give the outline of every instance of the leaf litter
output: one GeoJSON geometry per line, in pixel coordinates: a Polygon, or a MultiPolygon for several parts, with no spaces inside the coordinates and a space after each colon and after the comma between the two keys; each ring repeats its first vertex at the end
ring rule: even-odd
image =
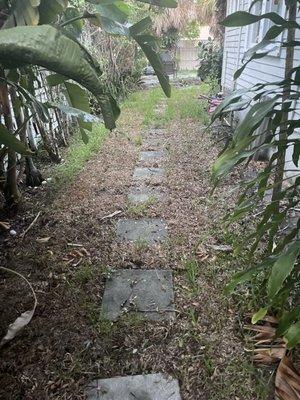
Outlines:
{"type": "MultiPolygon", "coordinates": [[[[144,212],[146,218],[159,217],[167,221],[170,240],[160,246],[149,247],[143,243],[117,244],[114,239],[115,210],[124,210],[132,182],[132,174],[137,162],[140,148],[135,145],[135,138],[141,135],[141,121],[134,112],[126,115],[126,122],[121,127],[121,134],[111,134],[99,154],[90,160],[75,182],[62,191],[52,204],[47,203],[47,187],[43,187],[32,203],[28,195],[26,207],[36,213],[35,205],[38,200],[43,212],[22,241],[9,240],[0,260],[10,264],[18,271],[29,277],[34,286],[45,281],[45,289],[37,294],[39,303],[36,314],[26,329],[26,335],[21,336],[3,349],[0,384],[0,397],[7,398],[7,393],[15,393],[17,398],[32,400],[44,398],[67,399],[82,399],[85,385],[95,378],[158,372],[170,374],[179,378],[183,400],[205,400],[237,398],[248,400],[256,399],[256,392],[252,373],[240,367],[248,362],[235,323],[235,305],[223,295],[222,290],[229,277],[240,266],[231,251],[219,251],[208,246],[231,245],[223,242],[221,222],[223,214],[234,206],[233,190],[239,185],[240,173],[235,171],[211,197],[210,167],[219,150],[210,136],[199,131],[199,122],[191,120],[173,121],[164,132],[162,142],[168,149],[169,157],[165,164],[166,178],[163,184],[169,194],[157,203],[150,204],[144,212]],[[128,268],[173,269],[177,316],[174,323],[148,323],[129,314],[113,325],[101,319],[100,308],[106,277],[111,269],[128,268]],[[187,266],[182,265],[183,256],[196,259],[197,270],[192,291],[187,278],[187,266]],[[46,248],[35,241],[36,237],[43,238],[51,237],[46,248]],[[103,216],[112,216],[103,220],[103,216]]],[[[13,303],[6,300],[3,320],[8,321],[12,316],[13,303]]],[[[15,282],[8,280],[5,285],[6,299],[15,291],[15,282]]],[[[29,302],[29,298],[23,298],[20,307],[29,302]]],[[[130,217],[129,211],[124,211],[125,217],[130,217]]],[[[235,234],[240,235],[237,225],[235,234]]]]}

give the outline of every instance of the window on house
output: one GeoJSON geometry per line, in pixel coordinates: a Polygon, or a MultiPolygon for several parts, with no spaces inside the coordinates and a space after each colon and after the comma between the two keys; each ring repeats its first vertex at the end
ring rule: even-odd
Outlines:
{"type": "MultiPolygon", "coordinates": [[[[247,47],[248,49],[254,46],[262,40],[267,32],[274,24],[268,19],[264,19],[249,26],[248,29],[248,34],[247,47]]],[[[284,0],[262,0],[255,3],[251,10],[251,13],[258,15],[270,12],[275,12],[284,17],[285,15],[285,4],[284,0]]],[[[280,44],[276,49],[269,53],[269,55],[274,56],[278,56],[280,52],[280,44]]],[[[280,41],[282,36],[275,39],[280,41]]],[[[275,45],[271,45],[273,49],[275,45]]]]}
{"type": "MultiPolygon", "coordinates": [[[[258,43],[261,39],[261,33],[262,21],[258,21],[257,23],[253,24],[249,27],[249,44],[252,46],[258,43]]],[[[262,9],[263,5],[262,2],[259,1],[252,7],[251,12],[252,13],[256,15],[261,15],[262,13],[262,9]]]]}
{"type": "Polygon", "coordinates": [[[227,15],[229,15],[237,11],[238,7],[238,0],[229,0],[228,5],[227,15]]]}
{"type": "MultiPolygon", "coordinates": [[[[285,17],[285,4],[284,0],[268,0],[266,1],[265,2],[264,13],[274,12],[278,14],[283,17],[285,17]]],[[[265,20],[265,22],[263,27],[262,38],[267,32],[274,24],[273,22],[269,20],[265,20]]]]}

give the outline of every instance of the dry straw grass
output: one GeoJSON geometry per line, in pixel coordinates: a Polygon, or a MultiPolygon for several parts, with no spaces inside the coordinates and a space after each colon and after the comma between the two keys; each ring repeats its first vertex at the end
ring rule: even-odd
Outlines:
{"type": "Polygon", "coordinates": [[[192,0],[178,0],[178,7],[174,9],[166,9],[162,14],[158,15],[155,21],[155,29],[157,34],[159,35],[167,31],[171,28],[179,29],[179,31],[183,30],[188,23],[195,20],[199,21],[200,24],[210,25],[211,21],[213,20],[213,16],[216,5],[216,0],[200,0],[196,1],[192,0]]]}
{"type": "Polygon", "coordinates": [[[201,25],[210,25],[212,37],[221,42],[223,37],[223,29],[219,23],[225,18],[226,12],[226,3],[222,0],[178,0],[178,7],[174,9],[167,9],[161,14],[157,15],[154,25],[155,30],[157,35],[161,35],[165,32],[172,28],[176,29],[181,33],[189,23],[196,20],[201,25]]]}

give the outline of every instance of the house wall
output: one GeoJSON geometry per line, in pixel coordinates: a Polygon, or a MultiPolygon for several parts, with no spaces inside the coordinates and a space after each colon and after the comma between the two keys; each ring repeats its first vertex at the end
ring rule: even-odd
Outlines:
{"type": "MultiPolygon", "coordinates": [[[[224,53],[222,73],[222,87],[225,95],[235,90],[249,88],[259,82],[272,82],[284,79],[285,61],[285,49],[281,48],[279,51],[272,55],[267,56],[259,60],[252,61],[245,69],[240,77],[235,82],[233,78],[234,72],[243,64],[242,60],[244,53],[251,46],[249,39],[250,32],[249,31],[250,27],[243,27],[239,28],[226,28],[225,32],[224,53]]],[[[227,15],[239,10],[248,11],[252,0],[227,0],[227,15]]],[[[295,168],[294,164],[291,163],[293,148],[291,147],[287,150],[286,164],[286,169],[295,168]]],[[[300,64],[300,49],[295,49],[295,66],[300,64]]],[[[237,118],[241,120],[247,112],[247,109],[237,114],[237,118]]],[[[300,118],[300,111],[297,111],[297,118],[300,118]]],[[[300,22],[300,12],[298,18],[300,22]]],[[[294,175],[292,172],[288,175],[294,175]]],[[[300,40],[300,36],[296,39],[300,40]]]]}

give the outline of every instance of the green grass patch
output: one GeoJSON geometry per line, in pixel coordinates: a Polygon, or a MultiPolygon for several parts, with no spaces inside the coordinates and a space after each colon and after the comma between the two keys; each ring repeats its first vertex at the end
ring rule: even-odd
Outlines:
{"type": "Polygon", "coordinates": [[[72,183],[80,171],[84,168],[85,164],[92,156],[98,152],[102,144],[108,133],[108,131],[103,124],[95,124],[92,132],[89,133],[89,141],[86,145],[82,140],[79,132],[75,134],[71,141],[70,146],[64,157],[64,162],[61,164],[54,167],[52,171],[52,182],[51,189],[57,190],[63,186],[72,183]]]}
{"type": "Polygon", "coordinates": [[[130,202],[127,207],[127,212],[130,216],[135,217],[141,217],[145,215],[150,206],[154,204],[156,202],[156,198],[153,196],[151,196],[148,200],[142,203],[138,204],[134,204],[130,202]]]}
{"type": "Polygon", "coordinates": [[[208,90],[207,85],[204,84],[199,86],[195,86],[179,89],[173,89],[171,98],[166,101],[167,106],[164,114],[159,119],[162,125],[168,123],[174,119],[181,119],[181,120],[190,118],[199,120],[205,123],[209,121],[209,117],[206,110],[207,104],[205,101],[199,100],[198,95],[199,97],[200,92],[202,94],[208,90]]]}
{"type": "Polygon", "coordinates": [[[201,83],[201,85],[181,88],[177,88],[173,87],[171,98],[166,98],[161,89],[157,87],[146,91],[141,91],[131,94],[123,104],[122,111],[125,116],[134,113],[138,113],[142,118],[142,125],[147,127],[151,126],[158,127],[163,127],[175,119],[196,119],[203,122],[205,124],[209,122],[209,117],[206,110],[207,106],[207,102],[198,98],[199,94],[209,94],[211,90],[211,87],[209,83],[201,83]],[[161,111],[159,110],[161,105],[161,111]]]}
{"type": "Polygon", "coordinates": [[[143,122],[142,120],[143,125],[148,126],[152,124],[155,120],[156,116],[155,110],[157,105],[165,98],[165,96],[161,88],[157,87],[157,88],[150,89],[146,91],[139,91],[132,94],[127,98],[122,107],[122,113],[127,114],[127,112],[132,113],[132,112],[141,114],[143,117],[143,122]]]}
{"type": "Polygon", "coordinates": [[[184,268],[186,277],[186,279],[190,287],[193,292],[197,292],[199,288],[198,287],[198,282],[197,282],[199,271],[199,266],[197,260],[193,259],[182,258],[182,264],[184,268]]]}
{"type": "Polygon", "coordinates": [[[73,276],[74,281],[80,285],[84,285],[88,283],[94,276],[95,271],[91,265],[81,265],[74,274],[74,278],[73,276]]]}

